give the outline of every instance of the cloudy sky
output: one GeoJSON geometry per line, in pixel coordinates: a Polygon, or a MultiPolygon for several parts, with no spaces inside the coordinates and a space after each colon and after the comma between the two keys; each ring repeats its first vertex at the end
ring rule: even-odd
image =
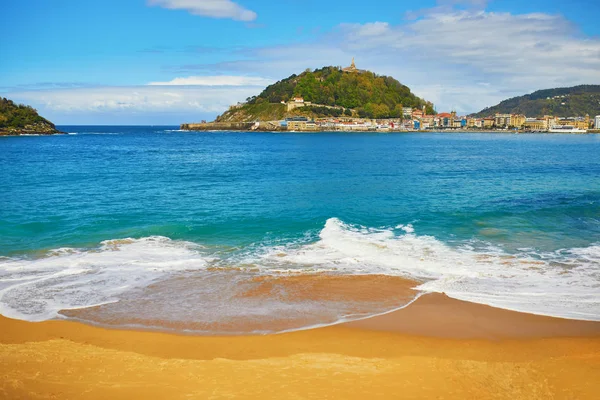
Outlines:
{"type": "Polygon", "coordinates": [[[546,88],[600,83],[600,0],[572,0],[568,2],[552,0],[440,0],[420,1],[382,0],[361,1],[319,0],[1,0],[0,22],[4,38],[0,42],[0,95],[31,105],[57,124],[175,124],[213,118],[229,105],[261,91],[266,85],[306,69],[332,65],[346,66],[355,56],[358,67],[394,77],[410,87],[416,94],[435,103],[438,111],[474,112],[507,98],[546,88]]]}

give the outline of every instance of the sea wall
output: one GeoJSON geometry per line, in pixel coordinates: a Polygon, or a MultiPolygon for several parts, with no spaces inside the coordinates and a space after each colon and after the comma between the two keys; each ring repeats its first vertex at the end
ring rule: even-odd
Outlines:
{"type": "Polygon", "coordinates": [[[272,131],[282,131],[287,129],[280,125],[278,121],[263,121],[261,122],[219,122],[197,123],[182,124],[180,127],[181,130],[200,131],[209,131],[213,130],[222,131],[272,131]]]}
{"type": "Polygon", "coordinates": [[[180,127],[181,130],[199,131],[218,130],[250,130],[254,127],[255,123],[253,122],[210,122],[208,123],[196,123],[182,124],[180,127]]]}

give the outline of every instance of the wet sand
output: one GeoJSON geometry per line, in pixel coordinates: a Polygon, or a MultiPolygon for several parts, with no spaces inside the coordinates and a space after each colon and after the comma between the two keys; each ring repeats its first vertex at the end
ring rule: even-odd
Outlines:
{"type": "Polygon", "coordinates": [[[161,333],[105,329],[67,321],[32,323],[0,318],[0,399],[128,399],[132,398],[205,399],[235,398],[280,399],[361,399],[365,398],[446,399],[596,399],[600,393],[600,323],[566,320],[522,314],[449,299],[442,295],[425,295],[405,309],[370,319],[324,328],[269,336],[190,336],[161,333]]]}
{"type": "Polygon", "coordinates": [[[600,322],[572,320],[515,312],[478,304],[453,299],[441,294],[434,293],[425,295],[406,308],[376,317],[345,323],[349,327],[378,331],[395,332],[412,335],[444,338],[467,339],[487,339],[491,340],[506,339],[569,337],[593,337],[600,338],[600,322]]]}

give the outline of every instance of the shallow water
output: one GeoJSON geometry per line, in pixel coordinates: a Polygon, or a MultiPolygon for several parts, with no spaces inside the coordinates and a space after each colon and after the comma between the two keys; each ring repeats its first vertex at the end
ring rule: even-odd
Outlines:
{"type": "Polygon", "coordinates": [[[65,315],[108,325],[135,325],[202,332],[272,332],[332,323],[401,307],[416,295],[409,287],[514,310],[579,319],[600,320],[600,135],[398,134],[179,132],[176,127],[59,127],[73,135],[0,138],[0,201],[0,312],[7,316],[30,320],[43,320],[65,315]]]}

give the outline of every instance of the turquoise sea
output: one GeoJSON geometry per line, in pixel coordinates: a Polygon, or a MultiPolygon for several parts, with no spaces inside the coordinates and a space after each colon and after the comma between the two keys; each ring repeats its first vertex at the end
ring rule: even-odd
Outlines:
{"type": "Polygon", "coordinates": [[[50,136],[0,137],[0,314],[33,321],[69,317],[112,326],[137,326],[211,333],[272,332],[333,323],[399,308],[408,303],[404,295],[366,296],[360,291],[373,290],[373,277],[400,277],[413,280],[421,292],[443,292],[452,297],[519,311],[577,319],[600,320],[600,135],[433,133],[426,134],[181,132],[175,127],[60,126],[70,135],[50,136]],[[323,276],[347,279],[347,288],[327,297],[328,289],[314,283],[323,276]]]}

